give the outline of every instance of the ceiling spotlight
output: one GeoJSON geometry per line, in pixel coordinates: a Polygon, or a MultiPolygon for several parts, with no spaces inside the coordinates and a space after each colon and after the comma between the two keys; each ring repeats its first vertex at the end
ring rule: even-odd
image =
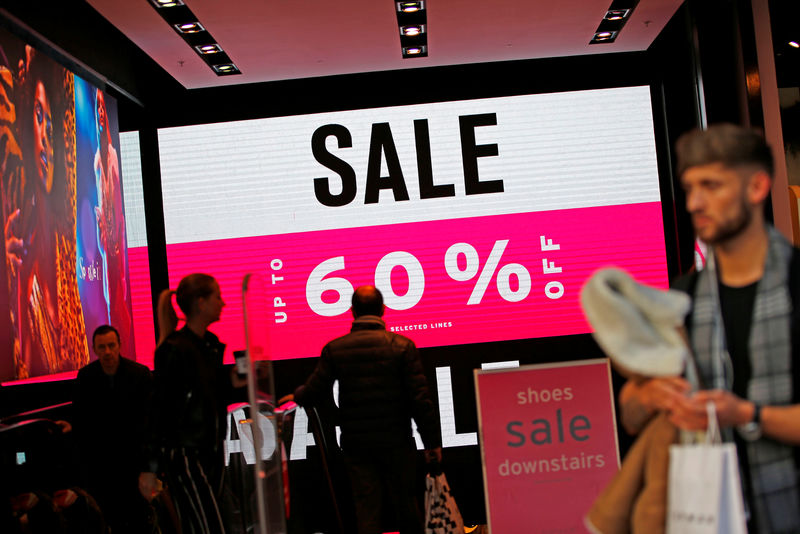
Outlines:
{"type": "Polygon", "coordinates": [[[187,34],[194,33],[198,33],[206,30],[204,28],[199,22],[187,22],[189,23],[175,24],[174,27],[181,33],[187,34]]]}
{"type": "Polygon", "coordinates": [[[396,2],[397,12],[410,13],[414,13],[420,11],[424,9],[424,1],[414,1],[410,2],[396,2]]]}
{"type": "Polygon", "coordinates": [[[427,47],[424,45],[420,46],[402,47],[402,54],[404,58],[419,57],[423,57],[427,56],[427,47]]]}
{"type": "Polygon", "coordinates": [[[796,41],[790,41],[788,42],[789,46],[790,46],[794,48],[800,48],[800,43],[799,43],[796,41]]]}
{"type": "Polygon", "coordinates": [[[626,19],[630,13],[630,9],[610,9],[605,13],[604,19],[610,21],[618,21],[626,19]]]}
{"type": "Polygon", "coordinates": [[[400,26],[400,32],[401,36],[410,37],[415,37],[425,33],[425,24],[421,25],[400,26]]]}
{"type": "Polygon", "coordinates": [[[184,5],[184,2],[181,0],[150,0],[156,8],[164,8],[175,7],[184,5]]]}
{"type": "Polygon", "coordinates": [[[218,44],[208,44],[206,45],[196,46],[194,47],[200,54],[205,55],[209,54],[220,53],[223,51],[218,44]]]}
{"type": "Polygon", "coordinates": [[[609,43],[614,41],[618,33],[617,31],[602,31],[594,34],[594,36],[588,44],[609,43]]]}
{"type": "Polygon", "coordinates": [[[239,74],[241,73],[237,67],[232,63],[225,63],[227,64],[213,65],[212,66],[215,72],[219,75],[224,75],[239,74]]]}

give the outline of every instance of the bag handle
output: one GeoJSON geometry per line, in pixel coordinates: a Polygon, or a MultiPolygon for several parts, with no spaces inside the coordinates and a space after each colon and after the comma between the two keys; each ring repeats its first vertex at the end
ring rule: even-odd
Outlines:
{"type": "Polygon", "coordinates": [[[715,405],[712,401],[707,401],[706,407],[708,423],[704,443],[705,444],[709,445],[722,443],[721,435],[715,405]]]}

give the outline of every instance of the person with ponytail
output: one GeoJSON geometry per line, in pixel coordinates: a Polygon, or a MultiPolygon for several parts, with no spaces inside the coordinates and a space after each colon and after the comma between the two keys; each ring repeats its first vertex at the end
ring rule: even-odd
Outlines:
{"type": "Polygon", "coordinates": [[[166,485],[174,505],[183,534],[217,534],[225,532],[218,504],[222,484],[223,464],[223,443],[226,420],[226,407],[235,387],[241,386],[232,369],[227,373],[223,366],[224,344],[207,327],[219,320],[224,304],[218,283],[211,275],[196,273],[182,278],[176,291],[164,290],[160,295],[157,309],[159,336],[154,362],[155,394],[148,451],[148,464],[140,475],[139,486],[143,496],[150,501],[158,492],[161,478],[166,485]],[[177,330],[178,316],[172,303],[172,295],[185,318],[185,325],[177,330]]]}

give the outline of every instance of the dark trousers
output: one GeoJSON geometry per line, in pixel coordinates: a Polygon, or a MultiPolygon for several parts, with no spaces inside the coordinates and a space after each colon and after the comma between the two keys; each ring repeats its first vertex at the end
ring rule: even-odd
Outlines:
{"type": "Polygon", "coordinates": [[[416,494],[416,451],[412,442],[407,446],[403,446],[355,452],[351,451],[344,451],[344,459],[352,488],[358,526],[358,534],[382,534],[383,503],[388,500],[394,512],[395,525],[399,528],[401,534],[423,534],[423,520],[416,494]]]}
{"type": "Polygon", "coordinates": [[[215,469],[208,460],[196,451],[182,448],[166,450],[165,467],[167,487],[180,523],[182,534],[225,534],[217,499],[221,483],[221,469],[215,469]]]}

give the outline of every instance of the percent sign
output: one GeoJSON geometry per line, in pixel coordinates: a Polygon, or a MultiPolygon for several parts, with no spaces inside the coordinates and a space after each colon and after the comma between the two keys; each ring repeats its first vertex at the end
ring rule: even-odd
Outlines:
{"type": "MultiPolygon", "coordinates": [[[[497,271],[496,282],[498,292],[503,299],[509,302],[518,302],[529,296],[531,288],[531,278],[529,272],[523,265],[516,263],[509,263],[497,270],[500,260],[509,240],[498,240],[494,244],[487,260],[480,271],[478,279],[473,288],[467,304],[472,305],[481,303],[489,284],[497,271]],[[510,283],[511,275],[517,276],[518,286],[517,290],[512,290],[510,283]]],[[[467,243],[455,243],[447,249],[445,256],[445,268],[448,275],[454,280],[462,282],[473,279],[478,272],[480,265],[479,257],[475,247],[467,243]],[[460,255],[465,256],[464,269],[459,268],[458,261],[460,255]]]]}

